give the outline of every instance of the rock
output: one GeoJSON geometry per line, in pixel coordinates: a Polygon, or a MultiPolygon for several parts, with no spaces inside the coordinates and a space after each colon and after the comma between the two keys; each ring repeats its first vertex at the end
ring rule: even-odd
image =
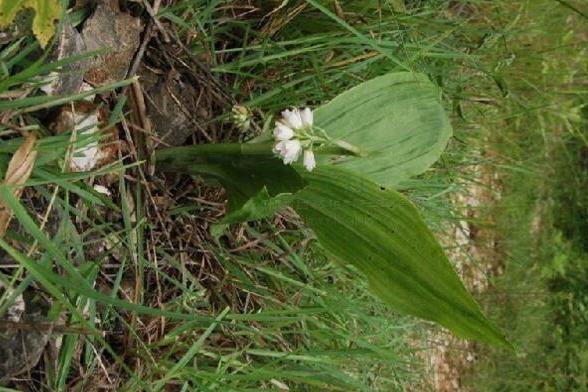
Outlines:
{"type": "MultiPolygon", "coordinates": [[[[88,61],[81,61],[64,66],[60,72],[54,72],[50,73],[48,83],[41,88],[47,95],[70,95],[80,92],[82,89],[84,74],[88,66],[88,61]]],[[[80,34],[71,24],[66,17],[63,22],[63,26],[57,38],[57,44],[51,56],[52,61],[56,61],[83,54],[86,50],[86,46],[80,34]]]]}
{"type": "Polygon", "coordinates": [[[159,79],[154,83],[148,83],[153,80],[148,81],[144,84],[146,88],[146,98],[145,98],[148,116],[152,124],[153,129],[162,143],[155,143],[157,147],[161,148],[167,145],[174,146],[182,145],[190,135],[196,131],[195,119],[203,117],[197,103],[197,93],[195,88],[191,85],[181,80],[181,78],[168,75],[167,77],[159,79]]]}
{"type": "Polygon", "coordinates": [[[32,292],[25,292],[25,294],[18,296],[15,302],[11,305],[6,313],[0,320],[0,384],[4,381],[32,369],[38,362],[44,350],[52,331],[52,324],[45,319],[49,305],[39,296],[35,296],[32,292]]]}
{"type": "Polygon", "coordinates": [[[106,50],[106,52],[93,58],[90,66],[85,75],[85,80],[94,85],[104,85],[119,81],[124,79],[137,49],[140,44],[140,35],[143,30],[139,19],[114,9],[106,3],[99,2],[92,16],[86,20],[82,32],[82,36],[88,51],[106,50]]]}

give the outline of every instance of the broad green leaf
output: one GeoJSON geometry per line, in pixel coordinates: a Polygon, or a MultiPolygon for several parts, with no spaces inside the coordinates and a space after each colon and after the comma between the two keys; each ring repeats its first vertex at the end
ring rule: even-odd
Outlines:
{"type": "Polygon", "coordinates": [[[365,82],[341,94],[328,103],[315,110],[315,124],[326,130],[330,137],[347,142],[360,148],[368,156],[362,157],[345,156],[322,158],[323,163],[328,160],[339,166],[367,177],[384,186],[395,186],[412,176],[420,174],[432,165],[440,156],[452,134],[452,130],[439,98],[439,90],[423,75],[406,72],[388,74],[365,82]]]}
{"type": "Polygon", "coordinates": [[[42,47],[45,47],[55,32],[55,23],[61,15],[61,8],[59,0],[2,0],[0,3],[0,28],[6,27],[14,21],[19,12],[28,9],[33,9],[35,13],[33,21],[33,32],[42,47]]]}
{"type": "Polygon", "coordinates": [[[221,221],[211,227],[211,232],[214,237],[218,237],[228,225],[238,223],[262,219],[275,213],[291,204],[295,196],[291,193],[282,193],[275,196],[270,195],[266,187],[263,187],[260,191],[244,203],[241,207],[226,214],[221,221]]]}
{"type": "MultiPolygon", "coordinates": [[[[263,191],[264,187],[268,196],[273,197],[284,194],[292,194],[304,187],[305,182],[294,168],[283,164],[280,160],[274,157],[271,151],[271,145],[253,144],[229,144],[213,145],[197,145],[165,149],[160,150],[156,155],[157,164],[161,169],[199,175],[206,179],[219,182],[225,189],[227,193],[228,205],[227,214],[235,213],[233,220],[240,214],[236,212],[254,197],[263,198],[263,191]]],[[[255,213],[256,219],[263,217],[259,208],[255,213]]],[[[277,210],[274,208],[268,208],[268,216],[277,210]]],[[[250,202],[249,208],[256,205],[256,200],[250,202]]],[[[276,201],[276,206],[285,200],[283,197],[281,201],[276,201]]],[[[247,211],[242,213],[247,216],[247,211]]]]}
{"type": "Polygon", "coordinates": [[[338,260],[346,264],[351,264],[365,275],[373,292],[385,302],[402,312],[439,323],[461,337],[473,339],[505,347],[510,347],[500,330],[485,318],[477,304],[465,288],[449,262],[442,249],[423,221],[416,207],[396,191],[386,189],[349,171],[330,166],[316,169],[313,173],[303,175],[309,184],[295,196],[294,208],[315,233],[322,246],[338,260]]]}

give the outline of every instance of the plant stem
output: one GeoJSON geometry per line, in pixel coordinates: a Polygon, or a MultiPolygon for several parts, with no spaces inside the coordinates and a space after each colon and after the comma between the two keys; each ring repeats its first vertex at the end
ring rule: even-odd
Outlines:
{"type": "MultiPolygon", "coordinates": [[[[226,165],[228,161],[232,161],[237,162],[238,157],[255,156],[270,158],[274,156],[273,149],[274,141],[255,143],[207,144],[199,144],[187,146],[165,148],[155,152],[155,161],[158,168],[162,170],[181,172],[201,175],[206,177],[219,170],[219,164],[226,165]]],[[[348,143],[338,140],[334,140],[327,144],[316,149],[315,152],[322,155],[345,155],[364,156],[365,154],[358,148],[348,143]]],[[[276,164],[281,164],[277,160],[276,164]]]]}
{"type": "Polygon", "coordinates": [[[272,149],[273,143],[231,143],[229,144],[199,144],[187,146],[165,148],[160,150],[156,151],[155,156],[157,161],[175,160],[182,159],[191,160],[209,155],[272,155],[272,149]]]}

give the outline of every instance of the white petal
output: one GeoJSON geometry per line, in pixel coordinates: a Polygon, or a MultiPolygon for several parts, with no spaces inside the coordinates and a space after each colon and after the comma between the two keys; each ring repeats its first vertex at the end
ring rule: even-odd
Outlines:
{"type": "Polygon", "coordinates": [[[276,144],[275,144],[273,148],[273,152],[281,156],[285,153],[286,149],[285,146],[285,141],[281,141],[276,144]]]}
{"type": "Polygon", "coordinates": [[[294,131],[289,127],[279,122],[276,122],[276,126],[273,134],[276,140],[281,140],[279,141],[287,140],[291,139],[294,135],[294,131]]]}
{"type": "Polygon", "coordinates": [[[292,140],[284,141],[285,151],[281,154],[283,159],[284,164],[290,164],[296,161],[299,157],[302,150],[301,144],[298,140],[294,139],[292,140]]]}
{"type": "Polygon", "coordinates": [[[316,163],[313,151],[311,150],[305,150],[304,153],[303,160],[303,164],[307,171],[311,172],[316,166],[316,163]]]}
{"type": "Polygon", "coordinates": [[[313,124],[313,113],[311,109],[307,107],[301,113],[300,111],[300,116],[304,127],[311,127],[313,124]]]}
{"type": "Polygon", "coordinates": [[[285,110],[282,112],[282,116],[285,123],[288,126],[292,129],[298,129],[302,127],[303,125],[299,110],[295,108],[291,111],[289,110],[285,110]]]}

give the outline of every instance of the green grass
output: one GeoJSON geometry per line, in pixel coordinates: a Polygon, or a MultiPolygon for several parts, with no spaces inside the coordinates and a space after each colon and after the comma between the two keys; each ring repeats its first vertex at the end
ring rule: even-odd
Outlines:
{"type": "Polygon", "coordinates": [[[585,390],[587,365],[585,356],[587,340],[583,332],[585,324],[587,257],[585,245],[586,231],[586,199],[583,191],[588,175],[585,158],[587,127],[584,108],[588,91],[586,84],[588,78],[586,57],[583,48],[587,39],[582,33],[586,20],[557,2],[533,1],[508,4],[503,2],[482,6],[482,13],[493,22],[493,28],[502,32],[500,38],[483,46],[478,52],[495,70],[499,70],[503,85],[501,89],[476,83],[468,89],[473,92],[482,91],[498,105],[490,105],[468,120],[480,127],[480,133],[471,139],[492,158],[488,165],[500,177],[501,198],[495,205],[481,211],[483,220],[492,223],[504,273],[494,279],[483,299],[488,309],[506,330],[519,351],[518,356],[509,356],[499,352],[482,349],[479,354],[479,360],[468,373],[468,385],[487,391],[554,390],[585,390]]]}
{"type": "MultiPolygon", "coordinates": [[[[15,212],[16,222],[0,246],[12,252],[15,267],[0,269],[0,282],[14,291],[0,295],[0,314],[4,313],[20,293],[42,293],[49,308],[47,318],[72,331],[63,336],[62,344],[19,382],[11,381],[10,388],[85,390],[99,382],[117,390],[236,390],[278,389],[283,382],[293,390],[428,390],[431,386],[424,369],[429,325],[394,313],[369,294],[355,271],[332,264],[297,218],[286,212],[268,221],[236,227],[218,243],[211,238],[207,228],[222,215],[220,191],[186,178],[149,177],[132,156],[121,156],[117,162],[92,174],[71,174],[64,169],[70,134],[52,136],[46,121],[53,108],[82,95],[55,100],[31,91],[25,99],[0,101],[0,108],[9,124],[40,133],[40,154],[27,191],[19,202],[3,194],[15,212]],[[93,191],[93,183],[109,183],[112,199],[93,191]]],[[[426,73],[441,86],[457,135],[437,167],[402,189],[425,211],[427,222],[441,232],[460,218],[461,206],[452,206],[449,197],[479,180],[467,170],[478,163],[499,174],[504,191],[498,204],[482,211],[478,220],[495,231],[505,271],[479,299],[520,350],[518,356],[481,347],[476,364],[466,376],[480,390],[567,390],[584,384],[586,338],[580,334],[585,323],[586,225],[586,115],[587,69],[582,16],[559,2],[547,0],[510,1],[339,1],[345,15],[338,16],[330,1],[286,2],[263,2],[265,9],[252,14],[228,1],[183,0],[160,12],[161,19],[173,24],[191,52],[183,60],[204,59],[229,98],[225,107],[215,107],[210,125],[219,141],[251,139],[269,116],[287,106],[318,105],[357,83],[391,71],[407,69],[426,73]],[[249,107],[255,126],[244,135],[228,120],[232,103],[249,107]],[[295,18],[289,15],[304,6],[295,18]]],[[[38,83],[37,77],[56,68],[30,59],[42,54],[32,37],[23,37],[0,50],[0,94],[38,83]]],[[[21,139],[12,127],[0,125],[0,179],[21,139]]],[[[127,109],[123,97],[110,94],[111,123],[120,123],[127,109]]],[[[582,11],[581,2],[564,2],[582,11]]],[[[99,91],[112,91],[126,82],[99,91]]]]}
{"type": "MultiPolygon", "coordinates": [[[[127,156],[97,173],[67,174],[65,158],[70,135],[52,136],[44,119],[50,109],[83,95],[56,100],[33,93],[25,99],[3,101],[10,123],[33,127],[43,136],[40,142],[40,156],[22,201],[3,193],[18,222],[0,244],[18,266],[2,272],[1,281],[13,290],[0,297],[0,310],[5,312],[20,292],[42,292],[51,304],[48,318],[67,330],[83,329],[84,334],[66,333],[53,358],[43,359],[25,381],[7,384],[15,387],[43,385],[52,390],[83,390],[98,382],[117,390],[162,390],[165,386],[182,390],[251,390],[288,385],[291,390],[402,390],[411,385],[424,385],[421,359],[417,357],[427,327],[416,320],[397,315],[375,300],[357,277],[357,272],[332,265],[318,248],[310,232],[300,226],[295,216],[284,216],[258,224],[238,227],[218,244],[208,235],[207,226],[221,215],[220,193],[187,179],[157,179],[154,187],[138,186],[135,179],[144,177],[143,169],[127,156]],[[109,176],[112,200],[94,192],[91,185],[102,182],[109,176]],[[168,198],[171,204],[162,208],[152,203],[151,195],[168,198]],[[182,193],[186,186],[193,186],[193,192],[182,193]]],[[[256,123],[264,121],[260,113],[274,112],[290,105],[318,104],[359,82],[395,69],[418,68],[417,62],[426,57],[460,55],[438,46],[432,36],[427,48],[413,42],[399,49],[397,40],[410,41],[406,27],[428,26],[424,15],[414,14],[399,22],[389,7],[379,19],[375,6],[353,9],[348,22],[337,18],[318,3],[308,6],[303,15],[285,24],[274,36],[258,34],[264,12],[249,18],[228,18],[224,2],[182,2],[179,8],[164,10],[161,15],[182,27],[181,35],[197,31],[203,38],[189,46],[193,56],[210,55],[213,75],[223,84],[232,100],[254,109],[256,123]],[[359,17],[367,9],[369,18],[359,17]]],[[[32,62],[20,53],[38,50],[31,36],[16,42],[3,52],[3,93],[20,87],[57,67],[32,62]]],[[[225,119],[230,107],[214,113],[219,140],[243,139],[225,119]]],[[[11,128],[3,129],[2,170],[21,141],[11,128]]],[[[121,98],[111,94],[111,105],[120,108],[121,98]]],[[[121,122],[121,110],[112,113],[111,122],[121,122]]]]}

